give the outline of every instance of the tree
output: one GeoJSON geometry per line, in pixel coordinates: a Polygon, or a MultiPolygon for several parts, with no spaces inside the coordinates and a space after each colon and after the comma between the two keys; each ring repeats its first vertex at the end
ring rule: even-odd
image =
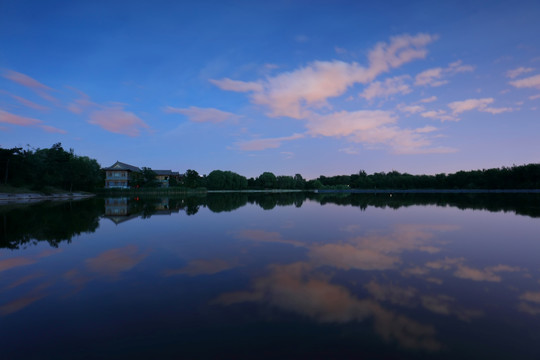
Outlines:
{"type": "Polygon", "coordinates": [[[269,172],[263,172],[258,178],[258,184],[261,188],[268,189],[272,189],[276,188],[277,184],[277,179],[275,175],[273,173],[269,172]]]}
{"type": "Polygon", "coordinates": [[[192,188],[196,188],[200,186],[200,177],[197,171],[189,169],[185,172],[184,179],[184,183],[186,187],[192,188]]]}

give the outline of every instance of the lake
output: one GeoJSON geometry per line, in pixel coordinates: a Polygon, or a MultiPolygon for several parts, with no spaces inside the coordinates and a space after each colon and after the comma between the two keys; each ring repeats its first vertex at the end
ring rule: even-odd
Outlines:
{"type": "Polygon", "coordinates": [[[231,193],[167,198],[122,197],[0,206],[0,359],[149,359],[205,358],[340,359],[480,359],[540,359],[540,194],[385,194],[231,193]]]}

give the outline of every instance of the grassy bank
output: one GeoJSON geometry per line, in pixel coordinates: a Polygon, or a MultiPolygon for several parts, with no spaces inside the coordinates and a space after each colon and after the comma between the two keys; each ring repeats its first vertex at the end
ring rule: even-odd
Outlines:
{"type": "Polygon", "coordinates": [[[111,196],[132,195],[162,195],[185,194],[200,194],[208,192],[206,188],[194,188],[196,189],[181,187],[170,187],[168,188],[142,188],[134,189],[136,188],[124,189],[99,189],[95,191],[96,194],[101,195],[111,196]]]}

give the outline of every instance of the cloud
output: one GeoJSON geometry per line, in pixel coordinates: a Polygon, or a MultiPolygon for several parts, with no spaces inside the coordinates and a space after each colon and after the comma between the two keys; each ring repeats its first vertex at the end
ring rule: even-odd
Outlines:
{"type": "Polygon", "coordinates": [[[4,305],[0,306],[0,315],[4,315],[3,316],[17,312],[25,308],[35,302],[45,297],[45,294],[28,294],[23,296],[4,305]]]}
{"type": "Polygon", "coordinates": [[[92,102],[89,96],[83,92],[75,88],[67,86],[69,87],[67,88],[79,94],[79,98],[76,99],[66,107],[71,112],[75,114],[80,114],[87,110],[91,108],[102,108],[99,104],[92,102]]]}
{"type": "Polygon", "coordinates": [[[96,257],[87,259],[85,262],[89,271],[113,278],[117,278],[122,273],[130,270],[146,258],[148,254],[138,253],[138,246],[131,245],[124,247],[105,251],[96,257]]]}
{"type": "Polygon", "coordinates": [[[439,67],[426,70],[418,74],[415,78],[415,85],[420,86],[426,86],[437,87],[448,83],[448,80],[444,80],[444,77],[456,74],[457,73],[473,71],[475,67],[468,65],[462,65],[462,61],[459,60],[448,65],[448,67],[444,68],[439,67]]]}
{"type": "Polygon", "coordinates": [[[414,114],[420,112],[425,111],[425,107],[420,105],[409,105],[399,104],[397,107],[398,110],[402,112],[405,112],[410,114],[414,114]]]}
{"type": "Polygon", "coordinates": [[[368,100],[371,100],[376,97],[388,97],[389,95],[400,94],[407,94],[411,92],[410,86],[404,82],[411,77],[407,75],[402,75],[404,76],[400,76],[386,79],[384,82],[379,81],[373,82],[362,92],[359,96],[364,98],[368,100]]]}
{"type": "Polygon", "coordinates": [[[425,98],[420,100],[419,102],[422,103],[428,103],[433,102],[437,100],[437,97],[435,96],[430,96],[432,97],[425,98]]]}
{"type": "Polygon", "coordinates": [[[368,67],[362,66],[355,62],[350,63],[339,61],[315,61],[305,66],[290,72],[284,72],[257,82],[245,82],[228,79],[209,80],[222,89],[232,91],[252,92],[251,101],[256,104],[266,106],[270,111],[268,115],[272,117],[285,116],[298,119],[304,118],[309,115],[308,109],[328,106],[327,99],[342,95],[348,88],[357,83],[367,84],[372,81],[379,75],[413,60],[424,58],[427,53],[425,46],[436,39],[436,36],[425,34],[419,34],[415,36],[405,35],[392,37],[389,43],[380,42],[368,54],[368,67]]]}
{"type": "Polygon", "coordinates": [[[509,78],[513,79],[525,73],[527,73],[535,70],[533,69],[535,68],[530,68],[521,67],[507,71],[506,76],[509,78]]]}
{"type": "Polygon", "coordinates": [[[432,111],[427,111],[420,114],[420,116],[424,117],[425,118],[437,119],[443,121],[457,121],[460,119],[456,117],[448,114],[445,110],[430,110],[432,111]]]}
{"type": "Polygon", "coordinates": [[[535,100],[540,98],[540,94],[536,94],[538,95],[529,96],[529,100],[535,100]]]}
{"type": "Polygon", "coordinates": [[[514,109],[510,108],[496,108],[488,107],[488,105],[494,102],[494,98],[484,98],[480,99],[469,99],[461,101],[456,101],[448,104],[454,115],[473,110],[495,114],[511,111],[514,109]]]}
{"type": "Polygon", "coordinates": [[[37,125],[42,123],[42,121],[37,119],[25,117],[13,114],[10,113],[2,110],[0,110],[0,122],[2,123],[6,123],[21,126],[32,126],[37,125]]]}
{"type": "Polygon", "coordinates": [[[376,332],[386,341],[396,340],[402,347],[435,351],[441,348],[441,344],[435,339],[435,331],[432,326],[422,324],[408,318],[385,309],[376,302],[370,299],[360,299],[355,296],[345,287],[330,283],[325,277],[317,275],[309,264],[303,263],[295,263],[286,265],[272,265],[268,276],[255,279],[251,291],[242,291],[225,293],[216,298],[212,303],[216,304],[229,305],[247,302],[258,302],[302,315],[321,323],[346,323],[356,321],[363,321],[370,317],[374,319],[373,324],[376,332]]]}
{"type": "Polygon", "coordinates": [[[195,122],[206,122],[217,123],[227,121],[235,121],[241,117],[238,115],[213,108],[201,108],[192,106],[188,108],[176,108],[168,106],[163,110],[167,113],[179,113],[184,115],[188,117],[190,121],[195,122]]]}
{"type": "Polygon", "coordinates": [[[517,88],[533,88],[540,89],[540,74],[534,76],[518,80],[512,81],[511,80],[510,84],[517,88]]]}
{"type": "Polygon", "coordinates": [[[89,123],[99,126],[105,130],[115,133],[121,134],[133,137],[139,136],[141,129],[148,129],[149,127],[146,123],[134,114],[130,112],[124,111],[122,107],[114,107],[110,108],[105,108],[101,110],[93,111],[90,115],[89,123]]]}
{"type": "Polygon", "coordinates": [[[55,133],[64,134],[68,132],[66,131],[52,126],[46,125],[40,125],[41,128],[45,131],[51,133],[55,133]]]}
{"type": "Polygon", "coordinates": [[[5,260],[0,260],[0,272],[2,272],[11,269],[15,267],[24,266],[36,263],[36,260],[28,258],[20,257],[13,257],[15,258],[3,259],[5,260]]]}
{"type": "Polygon", "coordinates": [[[279,148],[284,141],[289,141],[299,139],[305,136],[302,134],[293,134],[293,135],[286,137],[268,138],[243,141],[236,142],[235,144],[237,148],[243,151],[261,151],[267,149],[275,148],[279,148]]]}
{"type": "Polygon", "coordinates": [[[8,70],[4,72],[3,77],[28,88],[35,92],[39,96],[51,102],[57,102],[59,101],[47,93],[54,90],[53,89],[24,74],[12,70],[8,70]]]}
{"type": "Polygon", "coordinates": [[[346,147],[348,148],[344,148],[337,150],[339,151],[347,154],[354,155],[359,154],[359,150],[353,147],[346,147]]]}
{"type": "Polygon", "coordinates": [[[346,136],[355,134],[358,132],[374,129],[383,125],[395,123],[397,119],[393,113],[389,111],[377,110],[361,110],[352,112],[344,111],[337,112],[326,115],[312,115],[306,125],[312,135],[335,136],[346,136]]]}
{"type": "MultiPolygon", "coordinates": [[[[360,95],[369,100],[381,96],[409,93],[411,90],[406,82],[408,75],[389,78],[383,81],[373,82],[376,77],[413,60],[425,58],[427,53],[426,46],[438,38],[437,36],[426,34],[403,35],[390,38],[390,42],[379,42],[367,53],[368,66],[363,66],[355,62],[331,61],[315,61],[295,70],[281,73],[253,82],[244,82],[225,78],[220,80],[210,79],[212,83],[224,90],[243,92],[248,92],[252,103],[266,107],[270,111],[266,114],[271,117],[283,116],[304,121],[309,134],[313,136],[346,137],[353,142],[360,142],[370,145],[384,145],[389,147],[396,153],[439,153],[456,151],[448,148],[432,148],[425,129],[401,129],[396,126],[387,126],[398,122],[394,112],[377,110],[340,111],[323,114],[318,111],[323,108],[332,109],[328,100],[342,95],[355,84],[364,84],[368,85],[360,95]]],[[[242,149],[259,150],[278,147],[285,138],[273,138],[236,143],[242,149]]],[[[468,67],[458,62],[449,65],[447,72],[467,71],[468,67]]],[[[405,110],[420,112],[421,108],[410,108],[405,110]]]]}
{"type": "Polygon", "coordinates": [[[22,97],[15,95],[10,94],[11,97],[16,100],[23,105],[29,108],[30,108],[41,111],[46,111],[50,109],[45,106],[40,105],[22,97]]]}
{"type": "Polygon", "coordinates": [[[439,79],[442,77],[443,72],[443,68],[432,68],[434,69],[429,69],[422,72],[418,74],[415,78],[415,85],[420,86],[430,86],[435,87],[443,85],[449,81],[439,79]]]}
{"type": "Polygon", "coordinates": [[[230,78],[225,78],[220,80],[210,79],[209,81],[218,87],[223,90],[229,91],[240,92],[248,92],[253,91],[258,92],[263,91],[263,87],[260,83],[254,82],[247,82],[229,79],[230,78]]]}
{"type": "Polygon", "coordinates": [[[449,153],[456,152],[456,149],[447,147],[432,147],[432,141],[424,135],[434,130],[426,131],[426,127],[415,129],[402,129],[396,126],[384,126],[356,133],[351,139],[352,141],[375,145],[382,144],[387,146],[396,154],[416,154],[439,153],[449,153]]]}

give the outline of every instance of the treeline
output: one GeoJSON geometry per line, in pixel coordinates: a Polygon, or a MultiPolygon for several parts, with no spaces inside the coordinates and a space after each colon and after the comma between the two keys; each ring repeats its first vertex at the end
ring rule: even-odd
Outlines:
{"type": "Polygon", "coordinates": [[[6,149],[0,148],[0,183],[7,184],[17,187],[28,187],[34,190],[44,190],[48,187],[58,188],[70,191],[78,190],[91,191],[99,186],[103,186],[103,178],[100,166],[96,160],[85,156],[76,155],[72,148],[68,151],[64,150],[60,142],[47,149],[30,149],[16,148],[6,149]]]}
{"type": "Polygon", "coordinates": [[[200,176],[195,170],[188,170],[183,179],[183,185],[191,188],[204,187],[210,190],[283,189],[309,190],[316,189],[453,189],[540,189],[540,164],[530,164],[526,165],[470,171],[460,171],[452,174],[422,175],[414,175],[393,171],[388,173],[380,172],[369,175],[364,171],[350,175],[341,175],[330,177],[322,176],[312,180],[306,180],[299,174],[292,176],[277,176],[270,172],[265,172],[256,178],[247,178],[234,172],[217,170],[213,171],[207,176],[200,176]]]}

